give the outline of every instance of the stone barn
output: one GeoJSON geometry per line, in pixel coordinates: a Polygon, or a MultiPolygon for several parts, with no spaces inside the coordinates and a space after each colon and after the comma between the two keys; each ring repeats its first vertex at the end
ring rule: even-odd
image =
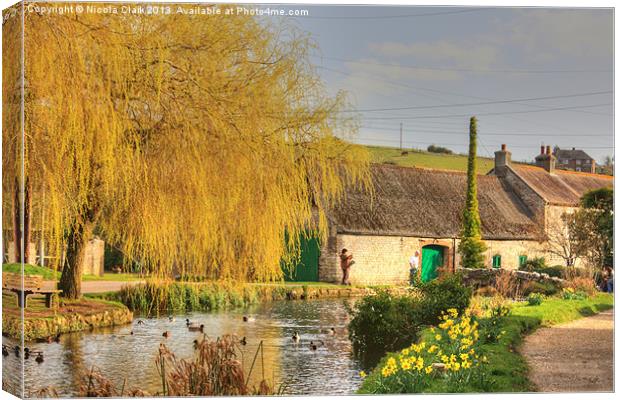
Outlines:
{"type": "MultiPolygon", "coordinates": [[[[338,253],[345,247],[353,254],[355,262],[351,271],[351,283],[356,284],[403,284],[409,281],[409,259],[417,249],[421,254],[421,269],[433,276],[444,270],[453,270],[459,266],[460,258],[457,251],[466,189],[466,172],[402,167],[376,163],[371,167],[375,193],[369,194],[359,190],[350,190],[339,206],[329,213],[329,238],[321,245],[318,263],[318,280],[328,282],[338,282],[342,275],[339,265],[338,253]]],[[[537,157],[537,166],[512,164],[509,151],[503,146],[495,155],[495,168],[487,175],[478,175],[478,195],[483,237],[488,248],[485,255],[486,263],[489,267],[516,269],[530,257],[549,257],[547,246],[547,231],[550,225],[559,220],[562,213],[573,211],[578,205],[579,199],[587,190],[613,186],[613,178],[599,175],[556,170],[554,156],[548,150],[537,157]]],[[[551,259],[550,263],[561,263],[551,259]]]]}

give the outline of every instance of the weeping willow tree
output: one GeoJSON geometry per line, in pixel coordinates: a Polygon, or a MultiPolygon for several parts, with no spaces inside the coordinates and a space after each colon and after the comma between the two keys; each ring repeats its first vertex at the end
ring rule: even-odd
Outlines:
{"type": "Polygon", "coordinates": [[[79,297],[84,248],[95,231],[154,276],[169,277],[172,272],[202,276],[212,279],[269,281],[281,279],[280,260],[293,261],[298,253],[300,238],[310,230],[324,239],[327,231],[326,211],[343,198],[347,185],[361,185],[369,189],[368,155],[362,149],[337,138],[356,129],[356,123],[338,111],[347,106],[344,94],[328,97],[307,57],[312,45],[309,38],[286,24],[266,24],[249,16],[213,16],[49,15],[26,15],[25,57],[26,97],[25,113],[27,175],[45,192],[46,240],[58,254],[67,253],[56,262],[62,270],[59,286],[67,298],[79,297]]]}

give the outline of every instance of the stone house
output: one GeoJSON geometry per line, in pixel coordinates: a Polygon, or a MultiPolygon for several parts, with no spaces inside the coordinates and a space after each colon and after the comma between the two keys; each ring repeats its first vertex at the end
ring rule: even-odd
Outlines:
{"type": "MultiPolygon", "coordinates": [[[[359,190],[349,190],[341,204],[331,211],[328,219],[330,224],[328,240],[321,245],[318,263],[318,280],[337,283],[341,277],[338,254],[344,247],[355,256],[350,279],[353,284],[401,284],[409,281],[409,259],[417,249],[421,254],[421,268],[432,268],[438,270],[453,270],[460,265],[460,257],[457,251],[466,189],[466,173],[460,172],[374,164],[371,169],[375,193],[369,194],[359,190]]],[[[553,265],[562,261],[550,259],[547,246],[547,231],[551,223],[560,219],[562,213],[575,210],[582,195],[588,190],[613,186],[613,177],[555,169],[555,158],[549,149],[537,158],[537,167],[511,163],[511,154],[504,145],[495,154],[495,167],[489,174],[478,176],[478,196],[483,238],[488,248],[485,254],[485,265],[516,270],[527,258],[544,257],[553,265]]]]}
{"type": "MultiPolygon", "coordinates": [[[[557,160],[557,169],[570,170],[580,172],[584,172],[595,173],[596,169],[596,161],[582,150],[577,149],[573,147],[572,149],[561,149],[559,148],[555,149],[554,154],[557,160]]],[[[543,153],[543,147],[541,147],[541,153],[543,153]]]]}

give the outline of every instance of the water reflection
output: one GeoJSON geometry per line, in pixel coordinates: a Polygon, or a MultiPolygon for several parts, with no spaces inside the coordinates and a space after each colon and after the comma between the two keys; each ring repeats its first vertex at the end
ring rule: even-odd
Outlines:
{"type": "MultiPolygon", "coordinates": [[[[263,304],[246,309],[208,313],[193,313],[177,317],[172,322],[167,317],[143,319],[144,324],[138,324],[139,317],[130,325],[65,335],[61,337],[60,343],[29,343],[32,350],[44,352],[45,362],[39,365],[31,359],[25,361],[26,392],[33,393],[40,388],[54,386],[61,396],[76,395],[81,372],[96,366],[106,376],[120,386],[126,378],[126,388],[139,388],[152,392],[160,391],[160,383],[154,363],[160,343],[164,343],[181,358],[190,358],[193,353],[193,341],[203,336],[201,332],[188,332],[184,318],[205,326],[204,334],[213,338],[226,334],[236,334],[239,338],[246,337],[247,345],[243,347],[243,363],[248,371],[262,339],[264,350],[258,357],[250,381],[255,383],[263,377],[285,385],[287,394],[352,394],[360,385],[360,365],[353,357],[346,329],[348,315],[342,300],[314,300],[310,301],[286,301],[263,304]],[[301,342],[296,345],[291,338],[295,330],[301,334],[301,342]],[[161,337],[164,331],[170,331],[170,338],[161,337]],[[335,327],[335,334],[326,333],[331,327],[335,327]],[[310,341],[317,345],[316,350],[311,348],[310,341]],[[242,321],[244,315],[249,317],[247,322],[242,321]]],[[[11,383],[19,377],[6,372],[19,368],[19,359],[12,354],[4,358],[3,369],[4,379],[11,383]]],[[[3,343],[13,347],[13,341],[3,337],[3,343]]]]}

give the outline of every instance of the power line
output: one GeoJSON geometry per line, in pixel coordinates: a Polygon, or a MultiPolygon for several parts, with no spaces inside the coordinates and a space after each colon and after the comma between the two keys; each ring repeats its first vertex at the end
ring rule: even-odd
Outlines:
{"type": "MultiPolygon", "coordinates": [[[[565,107],[549,108],[538,110],[505,111],[501,112],[477,113],[473,113],[478,116],[485,116],[496,115],[513,114],[532,113],[554,111],[568,110],[584,108],[590,108],[613,105],[611,103],[600,103],[602,104],[597,104],[565,107]]],[[[372,117],[362,118],[365,120],[384,120],[407,119],[417,119],[438,118],[461,117],[470,117],[472,113],[471,114],[457,114],[435,115],[404,117],[372,117]]]]}
{"type": "Polygon", "coordinates": [[[494,69],[455,68],[443,67],[395,64],[364,61],[359,61],[348,59],[344,59],[336,57],[316,55],[312,55],[312,57],[335,61],[352,63],[366,65],[371,65],[398,68],[403,68],[421,70],[443,71],[450,72],[467,72],[490,73],[504,73],[527,74],[569,73],[603,72],[613,72],[609,70],[584,69],[580,70],[546,70],[494,69]]]}
{"type": "MultiPolygon", "coordinates": [[[[558,134],[558,135],[543,133],[529,133],[507,132],[483,132],[478,135],[491,136],[516,136],[514,137],[523,136],[550,137],[583,137],[585,134],[558,134]]],[[[441,130],[427,129],[424,127],[418,127],[418,131],[422,133],[434,133],[450,135],[467,135],[467,131],[455,131],[441,130]]],[[[388,130],[397,131],[399,128],[389,127],[378,127],[362,126],[360,127],[365,129],[388,130]]],[[[605,134],[587,134],[588,137],[611,137],[611,135],[605,134]]]]}
{"type": "Polygon", "coordinates": [[[554,99],[582,97],[614,93],[611,91],[599,91],[595,92],[591,92],[562,95],[538,97],[511,99],[472,103],[459,103],[439,105],[415,106],[402,107],[365,109],[352,110],[343,110],[340,112],[366,112],[389,111],[409,110],[422,109],[427,109],[453,107],[474,106],[496,104],[515,103],[525,101],[534,101],[554,99]]]}
{"type": "MultiPolygon", "coordinates": [[[[432,144],[444,146],[468,146],[468,143],[448,143],[432,142],[424,141],[426,142],[410,141],[408,140],[403,143],[415,144],[430,145],[432,144]]],[[[397,139],[378,139],[364,138],[358,137],[357,140],[360,141],[375,142],[396,143],[400,141],[397,139]]],[[[514,148],[535,149],[540,147],[537,145],[514,145],[508,144],[508,148],[514,148]]],[[[613,149],[613,146],[587,146],[585,147],[579,147],[582,149],[613,149]]],[[[362,142],[357,144],[363,144],[362,142]]]]}
{"type": "MultiPolygon", "coordinates": [[[[405,87],[410,89],[426,91],[453,96],[470,98],[491,101],[497,101],[497,99],[479,96],[475,96],[440,90],[423,87],[407,85],[406,83],[392,81],[364,71],[363,74],[370,75],[374,79],[385,82],[399,88],[405,87]]],[[[348,76],[354,76],[355,74],[323,66],[316,66],[318,68],[348,76]]],[[[422,94],[418,92],[414,92],[413,94],[418,95],[438,100],[447,103],[446,101],[439,97],[422,94]]],[[[539,105],[524,103],[514,103],[521,105],[541,109],[546,109],[547,107],[539,105]]],[[[601,115],[600,113],[584,110],[573,110],[573,112],[584,113],[588,114],[601,115]]],[[[520,120],[518,118],[510,117],[516,120],[520,120]]]]}
{"type": "Polygon", "coordinates": [[[471,8],[453,11],[435,12],[412,14],[391,15],[379,16],[307,16],[299,17],[299,19],[318,19],[341,20],[359,20],[382,19],[394,19],[409,18],[424,17],[446,15],[458,14],[476,12],[495,9],[491,7],[485,8],[480,7],[472,9],[471,8]]]}

